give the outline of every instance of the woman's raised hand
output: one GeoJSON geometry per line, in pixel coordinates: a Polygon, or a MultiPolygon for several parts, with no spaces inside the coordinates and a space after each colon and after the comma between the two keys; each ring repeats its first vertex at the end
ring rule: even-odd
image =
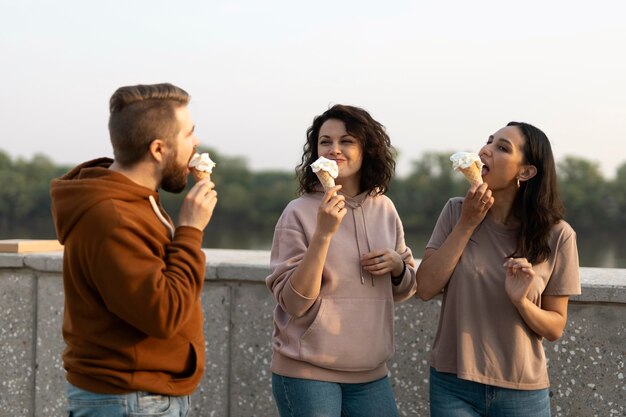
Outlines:
{"type": "Polygon", "coordinates": [[[475,227],[483,221],[488,211],[494,203],[491,190],[488,189],[488,183],[483,183],[474,190],[470,189],[464,199],[462,208],[460,221],[464,222],[471,227],[475,227]]]}
{"type": "Polygon", "coordinates": [[[506,271],[505,286],[505,290],[511,301],[516,306],[522,302],[528,295],[535,273],[530,262],[525,258],[508,258],[503,265],[506,271]]]}
{"type": "Polygon", "coordinates": [[[347,211],[345,207],[345,197],[337,193],[341,188],[341,184],[327,190],[318,209],[317,222],[317,228],[319,233],[327,235],[334,235],[347,211]]]}

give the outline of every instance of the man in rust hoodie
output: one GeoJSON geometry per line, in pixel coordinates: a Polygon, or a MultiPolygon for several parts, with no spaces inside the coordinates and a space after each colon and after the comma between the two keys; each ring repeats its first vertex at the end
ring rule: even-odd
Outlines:
{"type": "Polygon", "coordinates": [[[63,334],[66,345],[63,358],[68,384],[67,396],[70,416],[126,416],[130,413],[157,413],[161,416],[187,416],[190,395],[199,384],[204,370],[204,344],[201,297],[204,282],[205,258],[201,248],[203,230],[210,220],[217,200],[214,184],[208,179],[200,181],[192,187],[181,205],[179,218],[175,224],[159,204],[158,188],[171,192],[181,192],[186,186],[190,162],[198,143],[188,108],[189,96],[184,90],[170,84],[123,86],[111,96],[109,127],[114,159],[102,158],[83,163],[51,183],[52,212],[59,241],[64,245],[63,272],[65,299],[63,334]]]}

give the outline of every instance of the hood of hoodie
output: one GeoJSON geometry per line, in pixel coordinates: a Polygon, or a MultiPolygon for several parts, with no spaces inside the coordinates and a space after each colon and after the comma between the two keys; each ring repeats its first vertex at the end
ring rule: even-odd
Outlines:
{"type": "MultiPolygon", "coordinates": [[[[351,221],[354,226],[354,237],[359,254],[362,255],[372,251],[373,247],[368,229],[368,221],[366,218],[365,211],[363,206],[367,204],[367,200],[370,196],[369,191],[365,191],[352,197],[345,195],[345,207],[349,210],[342,222],[351,221]]],[[[373,287],[375,284],[374,276],[361,268],[360,278],[363,285],[367,277],[373,287]]],[[[325,192],[322,186],[318,185],[314,190],[315,193],[323,194],[325,192]]]]}
{"type": "Polygon", "coordinates": [[[76,224],[89,209],[103,201],[112,199],[131,202],[139,200],[148,200],[150,196],[158,200],[158,195],[157,191],[149,189],[134,182],[124,175],[108,169],[114,160],[107,158],[99,158],[79,165],[61,177],[51,181],[50,187],[52,216],[58,239],[63,245],[76,224]]]}

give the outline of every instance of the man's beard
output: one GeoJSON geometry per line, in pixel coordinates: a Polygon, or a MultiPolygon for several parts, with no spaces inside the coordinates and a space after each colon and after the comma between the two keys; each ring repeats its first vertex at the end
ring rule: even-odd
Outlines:
{"type": "Polygon", "coordinates": [[[177,153],[166,160],[161,183],[161,188],[165,191],[173,193],[179,193],[183,191],[187,184],[186,166],[180,166],[177,162],[177,153]]]}

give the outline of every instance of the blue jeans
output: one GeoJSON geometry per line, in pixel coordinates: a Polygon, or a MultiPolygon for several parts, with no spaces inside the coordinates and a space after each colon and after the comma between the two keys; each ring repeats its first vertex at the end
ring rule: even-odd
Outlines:
{"type": "Polygon", "coordinates": [[[430,417],[550,417],[549,389],[531,390],[522,390],[502,388],[457,378],[455,374],[439,372],[431,367],[430,372],[430,417]]]}
{"type": "Polygon", "coordinates": [[[67,389],[68,413],[69,417],[145,417],[149,416],[170,417],[184,417],[188,416],[190,405],[189,396],[172,396],[153,394],[145,392],[135,392],[127,394],[100,394],[87,391],[74,386],[68,383],[67,389]]]}
{"type": "Polygon", "coordinates": [[[388,377],[367,383],[337,383],[288,377],[272,374],[272,389],[275,401],[281,417],[393,417],[399,416],[394,397],[388,377]]]}

